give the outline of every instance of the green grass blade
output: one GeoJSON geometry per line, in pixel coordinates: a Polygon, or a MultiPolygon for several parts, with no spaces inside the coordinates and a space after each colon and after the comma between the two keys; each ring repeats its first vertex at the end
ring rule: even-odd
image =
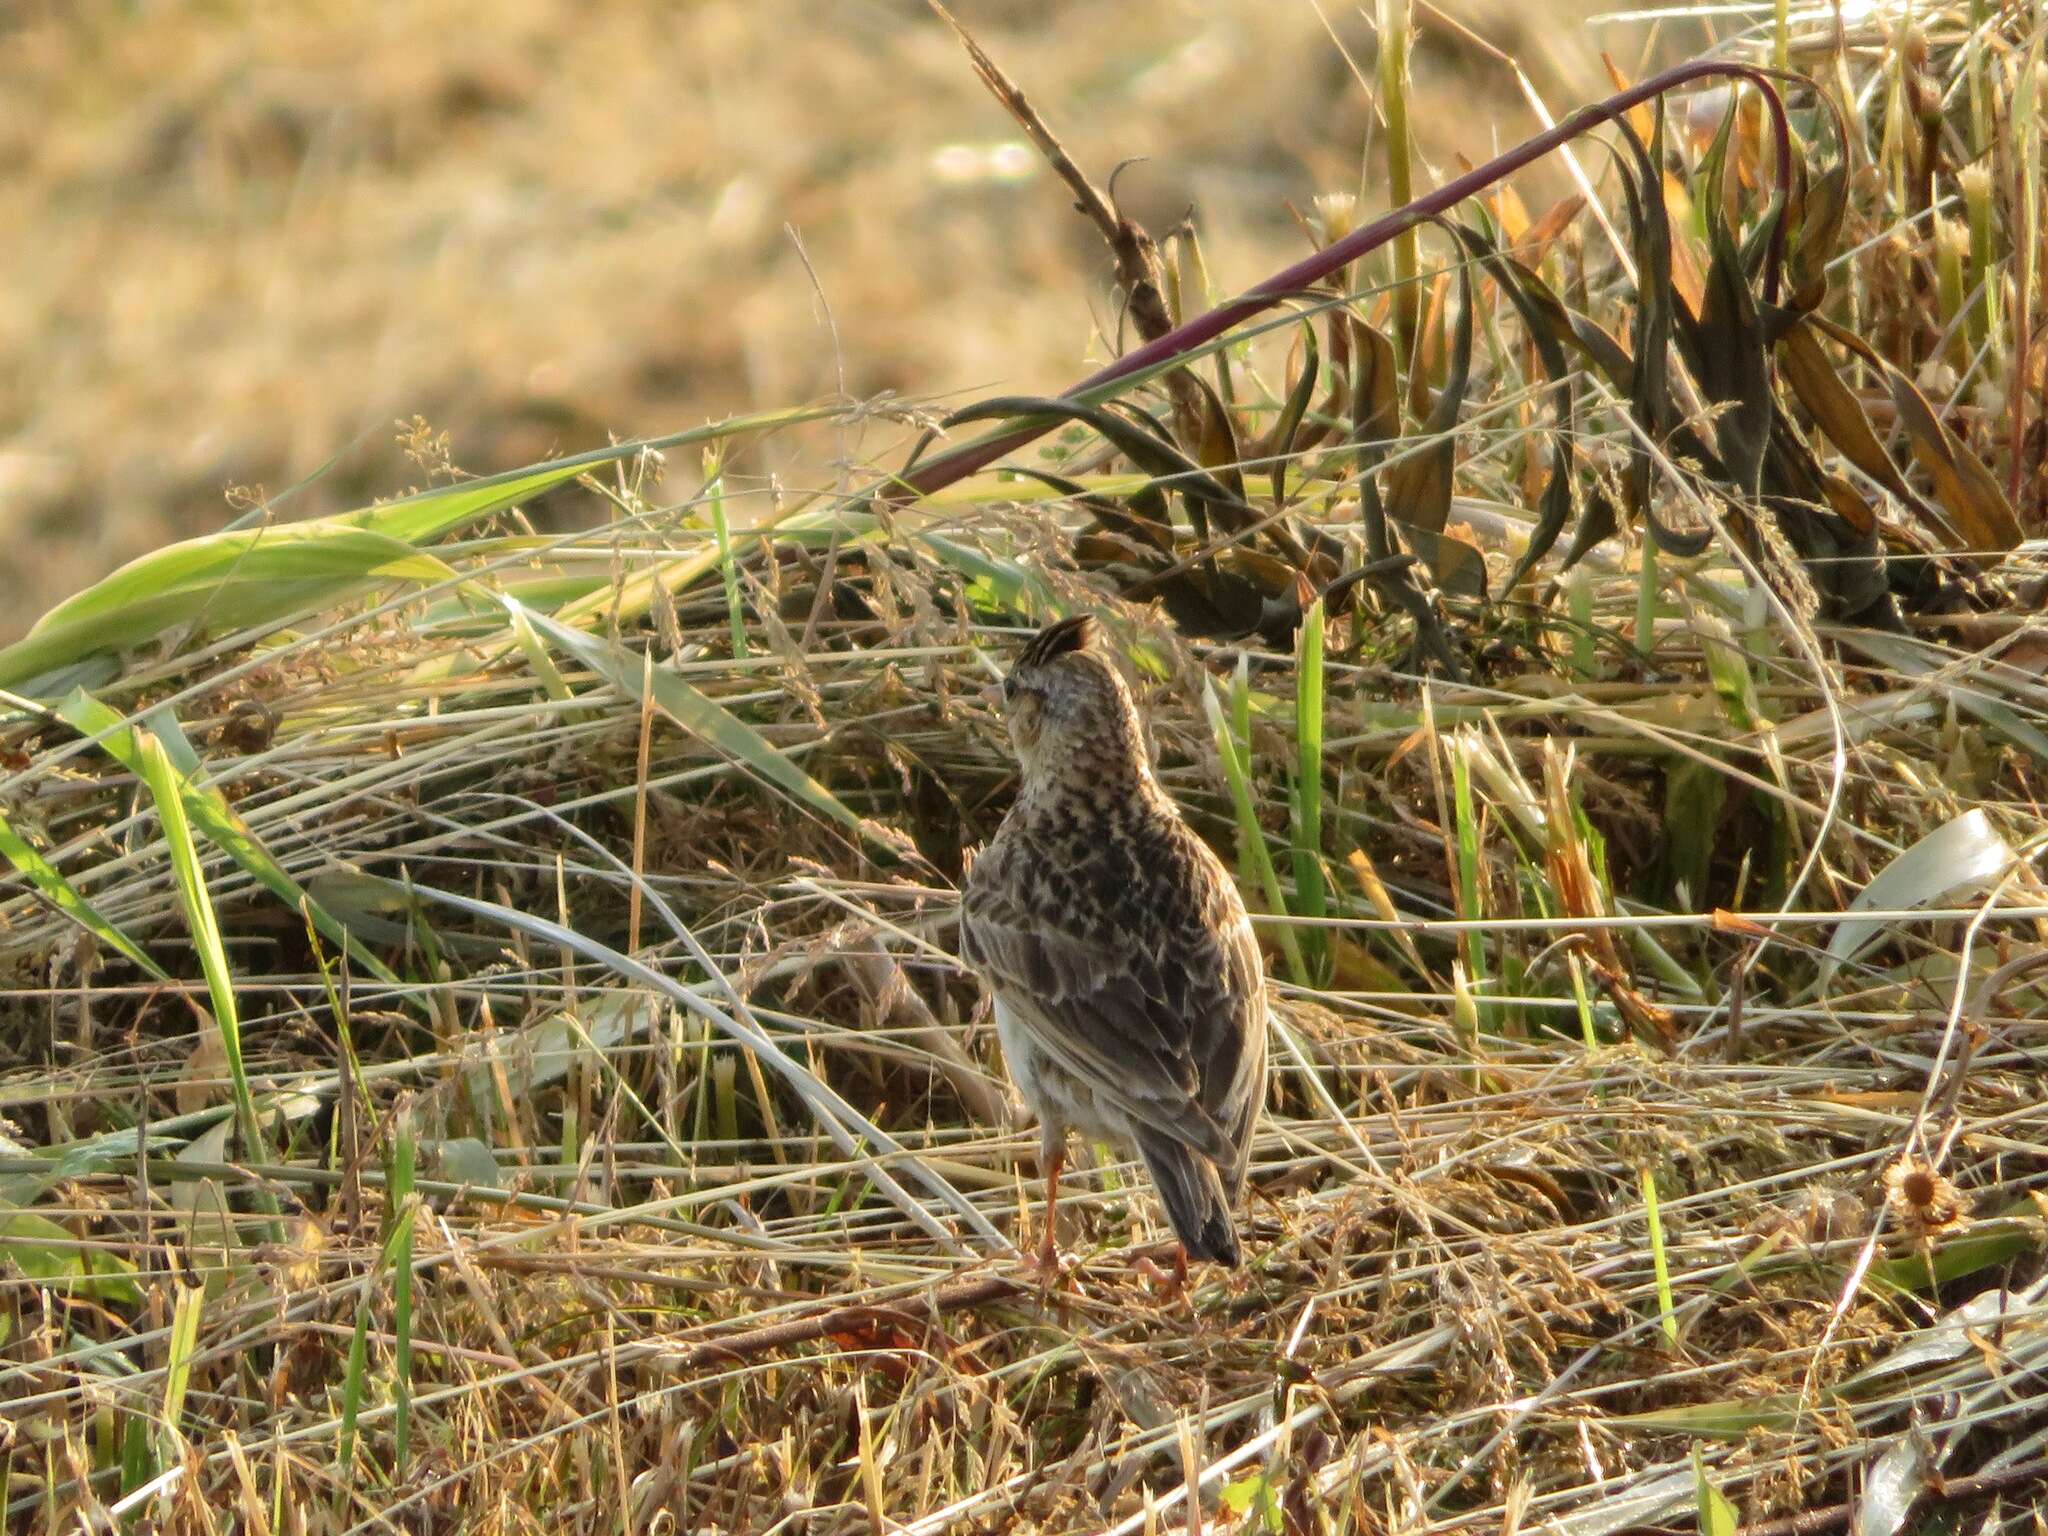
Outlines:
{"type": "Polygon", "coordinates": [[[1649,657],[1655,650],[1655,629],[1660,581],[1659,548],[1654,538],[1646,533],[1641,542],[1633,641],[1640,656],[1649,657]]]}
{"type": "MultiPolygon", "coordinates": [[[[277,863],[217,789],[195,783],[189,767],[181,768],[178,758],[193,762],[189,748],[175,753],[168,733],[159,737],[166,767],[188,822],[260,884],[292,909],[308,911],[322,934],[345,948],[352,960],[385,984],[402,988],[401,980],[351,934],[346,925],[277,863]]],[[[76,689],[55,708],[58,716],[87,736],[96,737],[102,749],[137,776],[146,776],[136,731],[115,710],[82,689],[76,689]]],[[[165,717],[166,731],[175,730],[175,722],[165,717]]]]}
{"type": "Polygon", "coordinates": [[[205,1298],[204,1287],[181,1287],[177,1292],[168,1344],[163,1405],[164,1444],[160,1445],[157,1457],[159,1465],[166,1464],[177,1458],[176,1440],[186,1398],[205,1298]]]}
{"type": "Polygon", "coordinates": [[[1586,985],[1581,957],[1574,951],[1568,951],[1566,955],[1569,977],[1583,1044],[1588,1052],[1596,1051],[1600,1044],[1596,1028],[1594,1012],[1586,985]]]}
{"type": "Polygon", "coordinates": [[[367,1340],[371,1309],[369,1299],[378,1271],[374,1269],[365,1278],[360,1292],[344,1371],[336,1463],[342,1487],[336,1494],[339,1499],[354,1483],[354,1465],[359,1416],[367,1370],[367,1340]]]}
{"type": "Polygon", "coordinates": [[[388,535],[328,521],[220,532],[166,547],[139,558],[46,613],[21,641],[0,650],[0,686],[17,687],[97,653],[134,648],[179,625],[198,624],[214,634],[260,625],[330,604],[367,583],[396,580],[427,584],[457,579],[452,567],[388,535]]]}
{"type": "Polygon", "coordinates": [[[1565,579],[1568,615],[1570,619],[1571,675],[1580,680],[1593,680],[1598,672],[1594,628],[1594,588],[1590,572],[1582,565],[1574,567],[1565,579]]]}
{"type": "MultiPolygon", "coordinates": [[[[1328,913],[1328,892],[1324,868],[1322,817],[1324,732],[1324,606],[1318,598],[1304,615],[1297,638],[1296,693],[1296,779],[1293,799],[1294,875],[1299,915],[1322,920],[1328,913]]],[[[1313,929],[1302,936],[1305,954],[1319,977],[1327,973],[1327,935],[1313,929]]]]}
{"type": "MultiPolygon", "coordinates": [[[[255,1106],[244,1061],[235,990],[211,899],[205,884],[177,776],[158,740],[150,732],[135,731],[140,773],[153,798],[162,825],[182,905],[206,982],[214,1018],[229,1069],[237,1119],[247,1157],[257,1163],[270,1163],[271,1158],[255,1106]]],[[[275,1198],[264,1191],[258,1199],[273,1217],[277,1211],[275,1198]]],[[[270,1241],[281,1241],[281,1234],[273,1230],[270,1241]]]]}
{"type": "Polygon", "coordinates": [[[122,1257],[97,1247],[82,1248],[72,1230],[37,1212],[17,1209],[0,1200],[0,1259],[9,1260],[33,1285],[47,1287],[57,1295],[71,1295],[140,1306],[144,1299],[133,1278],[134,1266],[122,1257]]]}
{"type": "MultiPolygon", "coordinates": [[[[1484,916],[1482,888],[1480,882],[1480,831],[1472,787],[1466,735],[1453,737],[1449,754],[1453,788],[1455,859],[1458,881],[1459,917],[1474,922],[1484,916]]],[[[1477,930],[1466,930],[1462,936],[1466,946],[1467,963],[1475,993],[1484,992],[1489,971],[1487,947],[1483,934],[1477,930]]]]}
{"type": "Polygon", "coordinates": [[[707,450],[704,457],[705,494],[709,502],[711,520],[717,545],[721,579],[727,603],[731,657],[736,660],[744,659],[748,653],[746,638],[744,608],[731,541],[721,460],[716,450],[707,450]]]}
{"type": "Polygon", "coordinates": [[[528,609],[522,604],[509,611],[509,625],[519,649],[548,697],[559,702],[570,700],[573,694],[548,650],[535,631],[528,617],[528,609]]]}
{"type": "Polygon", "coordinates": [[[1610,1422],[1659,1432],[1742,1440],[1760,1428],[1785,1432],[1811,1411],[1793,1394],[1775,1394],[1688,1404],[1675,1408],[1618,1416],[1610,1422]]]}
{"type": "MultiPolygon", "coordinates": [[[[140,1487],[156,1474],[158,1469],[151,1449],[149,1426],[146,1416],[139,1412],[128,1412],[124,1417],[120,1461],[120,1492],[125,1495],[140,1487]]],[[[0,1507],[4,1507],[4,1485],[0,1485],[0,1507]]]]}
{"type": "MultiPolygon", "coordinates": [[[[650,679],[641,656],[536,613],[526,614],[531,624],[554,644],[638,702],[645,687],[651,687],[655,704],[683,727],[801,805],[858,833],[868,830],[854,812],[747,723],[667,669],[653,668],[650,679]]],[[[508,597],[507,608],[517,606],[508,597]]]]}
{"type": "Polygon", "coordinates": [[[97,911],[40,852],[27,842],[0,815],[0,856],[4,856],[17,872],[58,909],[96,937],[105,946],[121,954],[158,981],[169,980],[167,973],[132,941],[97,911]]]}
{"type": "Polygon", "coordinates": [[[680,433],[614,444],[607,447],[415,494],[330,519],[410,542],[423,541],[553,489],[593,469],[633,458],[648,450],[659,451],[719,441],[757,431],[826,419],[840,412],[841,406],[819,406],[769,411],[732,418],[680,433]]]}
{"type": "MultiPolygon", "coordinates": [[[[1242,846],[1264,893],[1268,911],[1283,916],[1287,913],[1282,890],[1259,822],[1245,763],[1239,754],[1234,730],[1212,683],[1204,688],[1204,704],[1235,804],[1242,846]]],[[[1294,929],[1289,925],[1278,928],[1278,939],[1293,978],[1307,985],[1309,973],[1294,929]]]]}
{"type": "MultiPolygon", "coordinates": [[[[368,1376],[368,1333],[379,1283],[387,1273],[394,1273],[394,1303],[400,1294],[396,1273],[402,1255],[406,1259],[403,1284],[405,1308],[403,1371],[410,1372],[410,1261],[414,1228],[419,1205],[417,1195],[409,1192],[401,1210],[393,1193],[392,1206],[398,1213],[389,1234],[358,1290],[355,1319],[344,1373],[337,1460],[345,1486],[352,1481],[359,1420],[368,1376]]],[[[410,1159],[408,1135],[394,1157],[393,1174],[399,1173],[398,1159],[410,1159]]],[[[411,1168],[404,1169],[405,1180],[410,1186],[411,1168]]]]}
{"type": "Polygon", "coordinates": [[[137,559],[46,613],[22,640],[0,650],[0,687],[16,687],[95,654],[133,647],[178,625],[202,621],[215,634],[268,623],[327,605],[367,582],[396,579],[435,584],[458,578],[452,567],[413,546],[569,482],[591,469],[655,449],[699,443],[830,416],[832,407],[760,413],[661,438],[632,442],[303,523],[225,530],[168,546],[137,559]]]}
{"type": "MultiPolygon", "coordinates": [[[[1248,783],[1251,758],[1251,714],[1248,663],[1248,654],[1240,652],[1231,676],[1228,705],[1232,742],[1238,761],[1246,765],[1248,783]]],[[[1238,874],[1239,884],[1247,887],[1261,878],[1253,862],[1254,853],[1249,843],[1241,839],[1238,874]]],[[[1272,901],[1271,910],[1281,910],[1277,897],[1272,901]]]]}
{"type": "Polygon", "coordinates": [[[413,1242],[418,1205],[414,1191],[416,1140],[410,1109],[402,1107],[395,1118],[393,1159],[387,1175],[387,1201],[398,1214],[394,1238],[393,1283],[394,1334],[394,1475],[403,1480],[410,1460],[413,1316],[413,1242]]]}
{"type": "MultiPolygon", "coordinates": [[[[1413,147],[1409,121],[1411,16],[1409,0],[1379,0],[1376,17],[1379,37],[1378,70],[1381,104],[1386,126],[1385,140],[1387,193],[1394,207],[1411,200],[1413,147]]],[[[1412,371],[1417,367],[1421,300],[1416,279],[1419,269],[1418,238],[1412,225],[1402,230],[1391,243],[1395,286],[1394,308],[1401,363],[1412,371]]]]}
{"type": "Polygon", "coordinates": [[[1696,1490],[1700,1536],[1735,1536],[1738,1526],[1738,1513],[1734,1506],[1709,1480],[1699,1446],[1695,1444],[1690,1452],[1696,1490]]]}
{"type": "Polygon", "coordinates": [[[1640,1176],[1653,1263],[1658,1301],[1660,1326],[1668,1342],[1675,1346],[1679,1338],[1656,1182],[1652,1171],[1645,1166],[1640,1176]]]}
{"type": "Polygon", "coordinates": [[[1043,577],[1016,562],[992,557],[959,541],[931,533],[921,533],[917,540],[944,562],[970,578],[969,597],[979,605],[1044,620],[1061,611],[1058,601],[1043,577]]]}

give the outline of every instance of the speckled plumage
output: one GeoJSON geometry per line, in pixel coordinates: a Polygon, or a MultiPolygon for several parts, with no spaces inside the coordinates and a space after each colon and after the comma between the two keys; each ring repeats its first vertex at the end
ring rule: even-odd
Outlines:
{"type": "Polygon", "coordinates": [[[1033,637],[1003,687],[1003,709],[1023,770],[1019,795],[995,837],[973,862],[962,897],[962,956],[990,985],[1007,1067],[1040,1121],[1048,1167],[1056,1170],[1070,1128],[1139,1153],[1188,1255],[1236,1265],[1241,1254],[1231,1211],[1241,1197],[1266,1078],[1267,1003],[1260,955],[1235,885],[1215,854],[1188,828],[1154,777],[1130,693],[1083,620],[1060,621],[1033,637]]]}

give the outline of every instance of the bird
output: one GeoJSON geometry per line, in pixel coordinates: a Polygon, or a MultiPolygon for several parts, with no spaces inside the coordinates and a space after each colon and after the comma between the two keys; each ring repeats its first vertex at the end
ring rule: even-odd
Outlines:
{"type": "Polygon", "coordinates": [[[1006,1068],[1039,1123],[1047,1199],[1038,1267],[1057,1273],[1054,1216],[1069,1131],[1137,1153],[1180,1242],[1176,1266],[1184,1277],[1189,1258],[1238,1267],[1243,1254],[1234,1214],[1247,1184],[1252,1137],[1266,1096],[1268,1004],[1262,959],[1245,907],[1224,864],[1186,822],[1155,776],[1140,715],[1091,615],[1053,621],[1031,636],[1003,681],[983,694],[1001,712],[1021,771],[1018,792],[992,840],[974,856],[962,884],[960,957],[987,985],[1006,1068]]]}

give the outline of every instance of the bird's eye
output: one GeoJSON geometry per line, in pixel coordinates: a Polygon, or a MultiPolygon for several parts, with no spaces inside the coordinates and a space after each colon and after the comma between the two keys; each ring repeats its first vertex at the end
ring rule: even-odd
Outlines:
{"type": "Polygon", "coordinates": [[[1003,696],[1007,700],[1014,700],[1017,692],[1017,684],[1014,676],[1007,676],[1002,683],[1003,696]]]}

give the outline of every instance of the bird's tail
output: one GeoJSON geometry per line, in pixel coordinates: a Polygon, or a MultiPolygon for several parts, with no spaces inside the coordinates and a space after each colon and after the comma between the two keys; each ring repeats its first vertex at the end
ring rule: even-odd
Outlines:
{"type": "Polygon", "coordinates": [[[1156,1129],[1135,1128],[1135,1142],[1179,1239],[1190,1258],[1208,1260],[1234,1268],[1241,1262],[1240,1246],[1223,1184],[1215,1165],[1178,1139],[1156,1129]]]}

